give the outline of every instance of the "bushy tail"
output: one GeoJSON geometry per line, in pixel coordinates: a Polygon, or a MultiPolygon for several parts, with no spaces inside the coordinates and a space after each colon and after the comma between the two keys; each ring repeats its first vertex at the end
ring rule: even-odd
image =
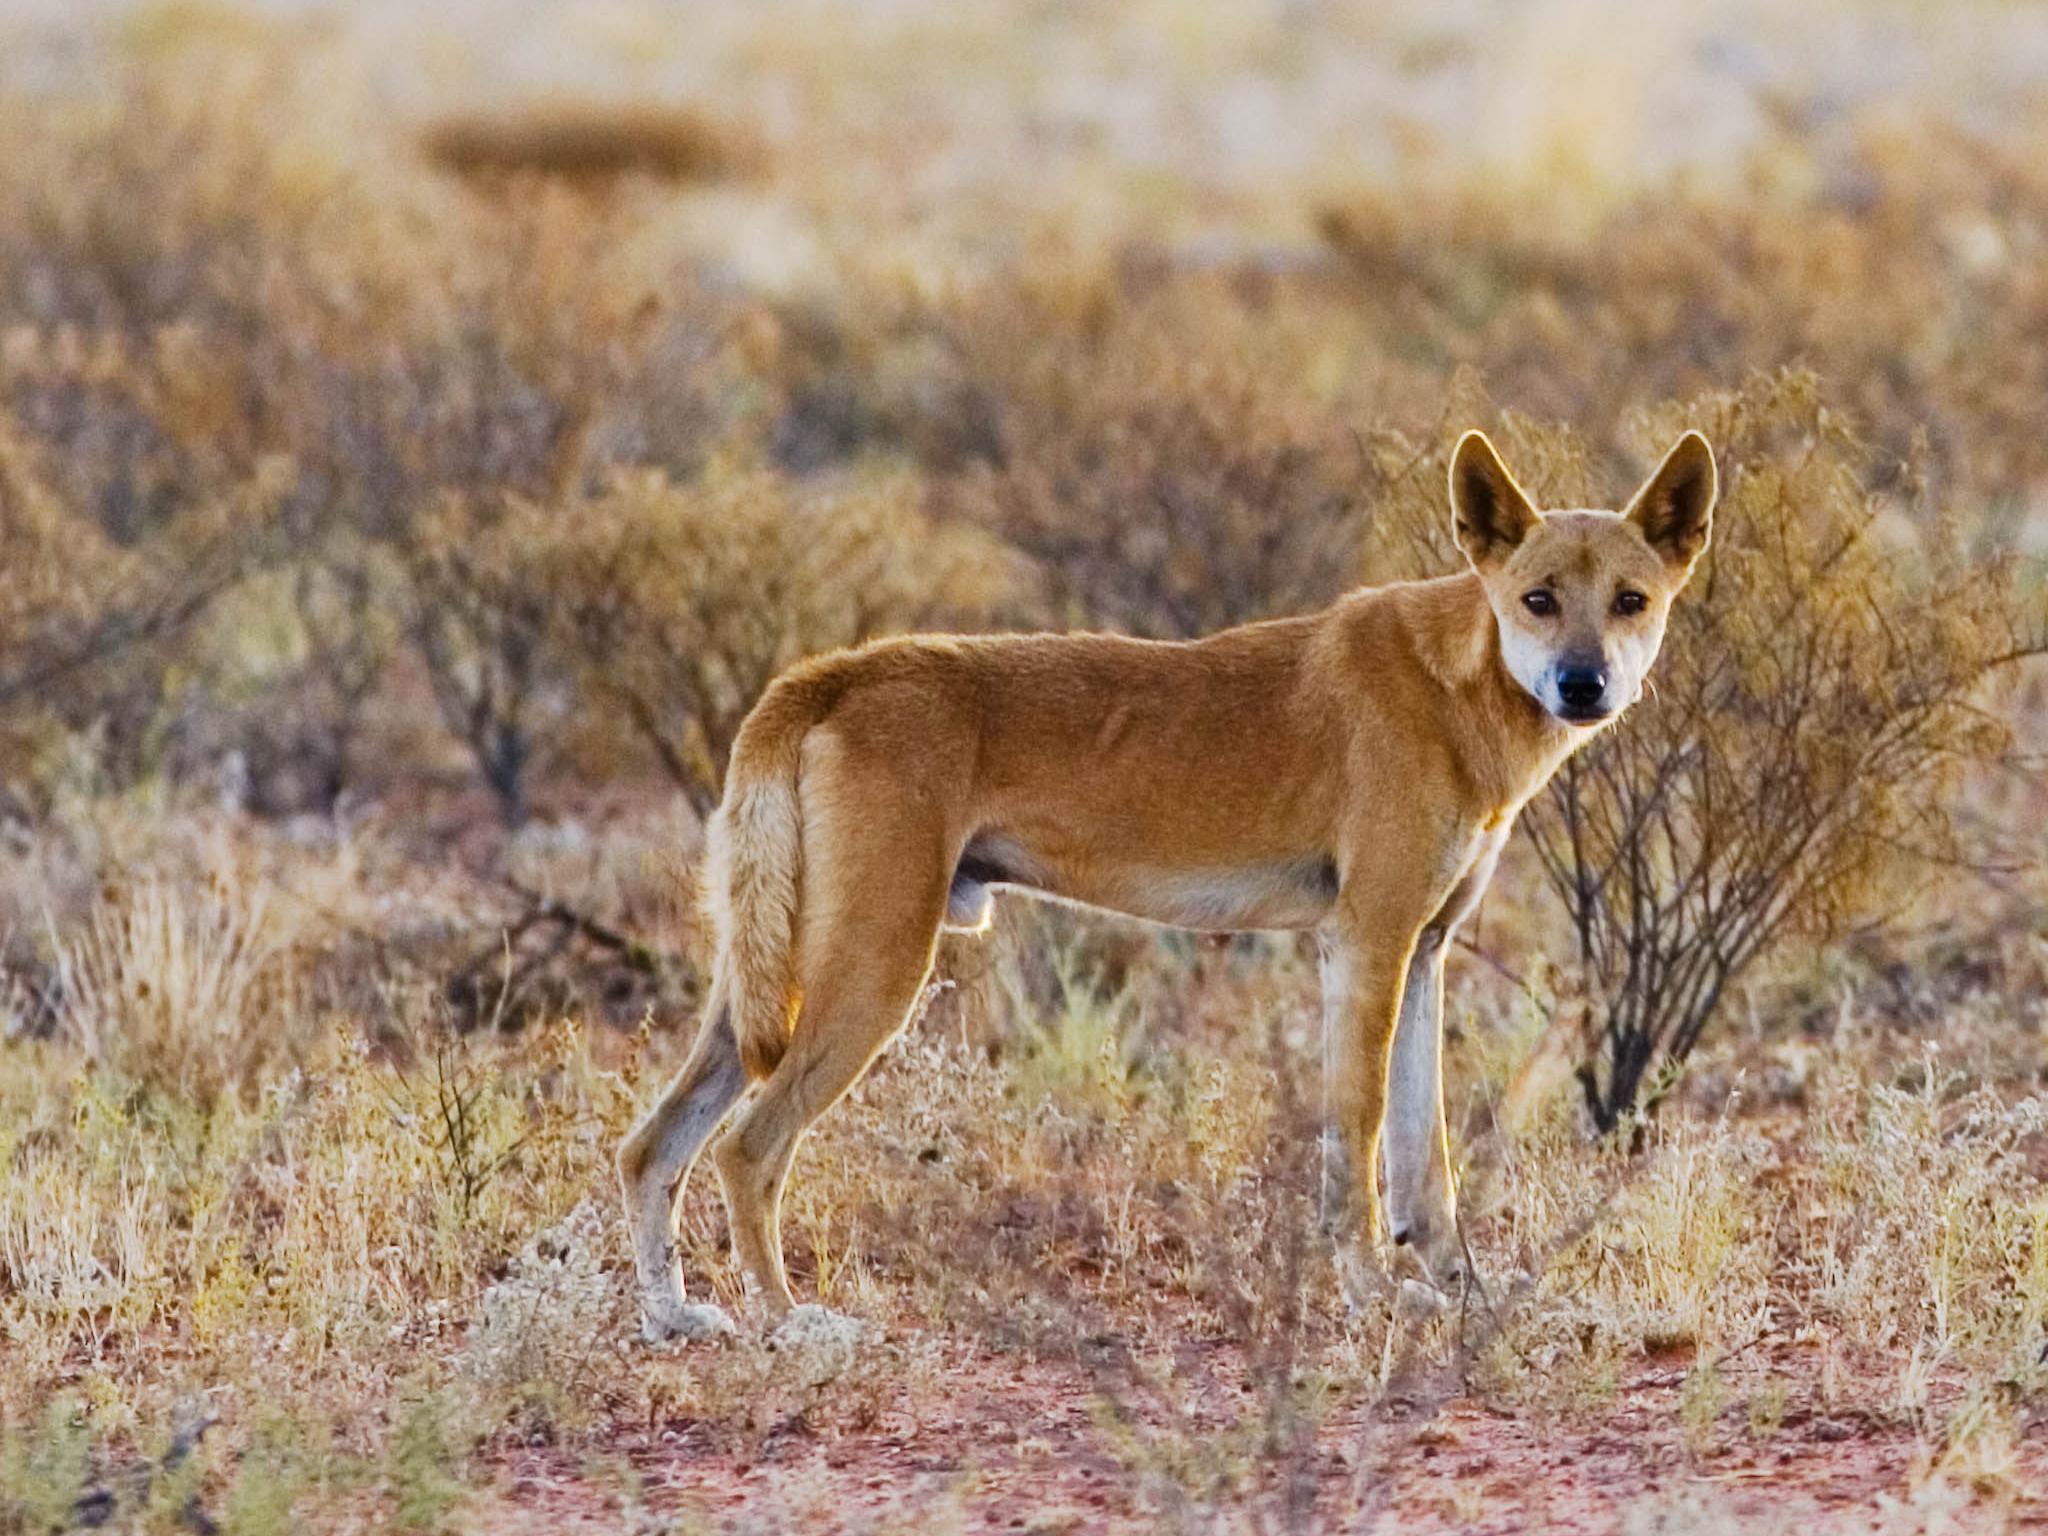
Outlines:
{"type": "Polygon", "coordinates": [[[797,785],[803,739],[821,712],[813,690],[788,682],[772,688],[745,722],[734,746],[724,798],[709,830],[706,896],[717,940],[719,977],[726,987],[740,1059],[751,1078],[767,1077],[784,1055],[802,1001],[796,973],[796,939],[803,875],[802,820],[797,785]]]}

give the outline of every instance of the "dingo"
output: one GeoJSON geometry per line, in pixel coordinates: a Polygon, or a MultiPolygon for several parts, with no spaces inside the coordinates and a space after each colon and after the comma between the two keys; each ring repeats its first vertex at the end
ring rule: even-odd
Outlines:
{"type": "MultiPolygon", "coordinates": [[[[1168,924],[1205,930],[1314,929],[1322,940],[1325,1034],[1323,1218],[1353,1300],[1372,1282],[1381,1138],[1390,1232],[1440,1285],[1462,1272],[1440,1084],[1441,978],[1446,941],[1483,891],[1516,815],[1571,752],[1636,699],[1664,635],[1668,610],[1707,544],[1718,479],[1709,445],[1695,432],[1680,438],[1625,511],[1537,512],[1480,432],[1459,441],[1448,473],[1455,537],[1471,568],[1451,577],[1356,590],[1318,614],[1252,624],[1182,644],[1092,634],[901,638],[805,661],[770,686],[738,734],[722,805],[709,825],[704,892],[718,947],[704,1024],[679,1075],[618,1156],[649,1336],[729,1332],[719,1307],[686,1304],[673,1239],[675,1209],[691,1162],[752,1079],[760,1089],[715,1151],[739,1259],[775,1321],[794,1309],[779,1248],[779,1203],[798,1142],[903,1024],[926,980],[940,928],[984,926],[995,887],[1017,888],[1168,924]]],[[[806,1322],[840,1323],[806,1306],[806,1322]]]]}

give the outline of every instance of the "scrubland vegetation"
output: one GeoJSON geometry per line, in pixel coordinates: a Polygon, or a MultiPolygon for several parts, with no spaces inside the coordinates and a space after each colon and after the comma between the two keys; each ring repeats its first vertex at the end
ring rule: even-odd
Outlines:
{"type": "MultiPolygon", "coordinates": [[[[1191,240],[1088,183],[1000,182],[1031,214],[974,243],[850,191],[890,177],[891,119],[852,141],[715,106],[556,100],[336,129],[303,31],[180,6],[117,29],[87,89],[0,100],[0,1397],[0,1530],[1004,1529],[2021,1530],[2048,1518],[2047,889],[2040,752],[2048,742],[2048,189],[2034,121],[1994,134],[1881,114],[1824,132],[1786,111],[1725,175],[1596,187],[1546,174],[1301,175],[1245,206],[1174,191],[1243,238],[1191,240]],[[1319,604],[1354,583],[1450,570],[1442,455],[1476,422],[1549,504],[1612,504],[1681,425],[1700,426],[1722,455],[1717,534],[1644,703],[1535,806],[1452,974],[1452,1115],[1468,1236],[1487,1284],[1459,1311],[1343,1315],[1312,1209],[1317,1003],[1312,948],[1287,938],[1200,939],[1010,903],[987,940],[948,940],[929,1005],[801,1155],[785,1226],[798,1288],[877,1325],[862,1351],[637,1344],[610,1149],[688,1043],[700,979],[690,873],[734,730],[765,681],[804,653],[907,629],[1095,626],[1170,637],[1319,604]],[[753,280],[701,228],[747,201],[812,217],[825,257],[803,282],[753,280]]],[[[683,1224],[692,1286],[740,1304],[712,1179],[698,1179],[683,1224]]],[[[843,63],[865,83],[883,46],[861,33],[843,63]]]]}

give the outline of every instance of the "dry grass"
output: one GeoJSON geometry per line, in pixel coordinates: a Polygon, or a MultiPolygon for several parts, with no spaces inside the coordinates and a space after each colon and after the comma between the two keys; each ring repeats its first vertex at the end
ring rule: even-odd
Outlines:
{"type": "MultiPolygon", "coordinates": [[[[1682,620],[1689,665],[1606,771],[1661,753],[1700,829],[1736,826],[1725,792],[1821,784],[1909,688],[2040,636],[2048,475],[2048,185],[2026,140],[1874,113],[1829,126],[1777,111],[1717,177],[1645,177],[1622,136],[1641,89],[1553,113],[1573,13],[1462,156],[1422,147],[1388,174],[1291,142],[1262,170],[1174,126],[1272,76],[1341,125],[1315,61],[1345,48],[1496,78],[1502,42],[1347,11],[1199,17],[1169,5],[1138,19],[909,13],[788,25],[705,7],[698,44],[728,75],[657,111],[563,93],[526,112],[396,116],[328,76],[339,44],[181,6],[150,13],[71,95],[0,100],[0,963],[0,1534],[110,1521],[129,1529],[928,1529],[1622,1528],[1983,1529],[2038,1519],[2048,1228],[2039,751],[2048,702],[2038,670],[1951,697],[1954,727],[1898,773],[1847,773],[1865,842],[1728,979],[1654,1115],[1591,1138],[1578,1090],[1522,1069],[1600,991],[1532,844],[1517,844],[1453,980],[1452,1113],[1484,1295],[1460,1315],[1342,1317],[1312,1219],[1315,967],[1293,940],[1199,941],[1015,905],[986,943],[949,942],[930,1009],[803,1150],[785,1221],[798,1288],[878,1325],[862,1352],[635,1346],[609,1152],[681,1048],[694,984],[687,876],[737,718],[771,672],[804,651],[906,627],[1089,624],[1171,635],[1316,603],[1352,581],[1444,567],[1437,456],[1474,421],[1515,441],[1554,497],[1610,499],[1675,421],[1709,422],[1727,451],[1729,566],[1682,620]],[[1817,659],[1810,711],[1775,719],[1790,659],[1817,659]],[[1756,607],[1808,598],[1802,625],[1757,623],[1756,607]],[[1829,1480],[1854,1508],[1798,1502],[1829,1480]]],[[[692,1284],[742,1301],[708,1178],[684,1213],[692,1284]]],[[[1630,880],[1668,894],[1696,844],[1652,845],[1630,880]]],[[[617,14],[617,59],[665,46],[617,14]]]]}
{"type": "MultiPolygon", "coordinates": [[[[0,1193],[0,1329],[11,1365],[0,1512],[18,1528],[98,1485],[120,1489],[192,1414],[219,1419],[178,1488],[216,1515],[268,1500],[321,1527],[490,1518],[504,1461],[543,1443],[583,1454],[675,1424],[722,1457],[775,1459],[792,1434],[841,1444],[959,1413],[963,1365],[1033,1395],[1048,1372],[1104,1406],[1094,1450],[1128,1466],[1133,1504],[1189,1524],[1286,1507],[1289,1476],[1341,1404],[1424,1390],[1471,1344],[1471,1388],[1502,1411],[1596,1425],[1646,1362],[1677,1362],[1685,1383],[1668,1422],[1707,1467],[1783,1424],[1859,1413],[1928,1447],[1917,1478],[2011,1501],[2026,1475],[2009,1463],[2039,1387],[2048,1205],[2037,1184],[2048,1106],[2018,1086],[1967,1080],[1932,1045],[1885,1059],[1876,977],[1855,987],[1829,1044],[1771,1033],[1719,1058],[1743,1065],[1743,1089],[1712,1111],[1667,1112],[1637,1146],[1587,1143],[1565,1095],[1523,1136],[1484,1139],[1493,1163],[1466,1184],[1471,1237],[1503,1317],[1343,1320],[1311,1221],[1312,970],[1288,946],[1244,945],[1197,955],[1162,937],[1125,950],[1114,986],[1086,936],[1024,914],[952,966],[962,978],[804,1149],[786,1220],[799,1285],[883,1330],[859,1357],[786,1355],[757,1344],[650,1351],[633,1346],[626,1258],[609,1202],[609,1149],[677,1046],[562,1020],[501,1039],[449,1035],[430,995],[392,983],[368,1012],[327,1011],[302,991],[286,1042],[246,1015],[231,1038],[215,1019],[307,967],[335,933],[278,930],[295,872],[248,861],[233,910],[167,920],[160,877],[143,872],[102,900],[90,944],[113,978],[149,962],[156,1006],[129,1009],[113,1056],[72,1034],[15,1043],[3,1100],[8,1181],[0,1193]],[[1242,1353],[1242,1388],[1186,1387],[1190,1358],[1242,1353]]],[[[692,1271],[729,1305],[741,1300],[715,1198],[699,1188],[683,1228],[692,1271]]],[[[1466,1120],[1499,1097],[1512,1053],[1460,1052],[1453,1113],[1466,1120]]],[[[2025,1035],[1982,998],[1962,1005],[2016,1053],[2025,1035]]],[[[800,1509],[799,1479],[760,1492],[752,1513],[800,1509]]]]}

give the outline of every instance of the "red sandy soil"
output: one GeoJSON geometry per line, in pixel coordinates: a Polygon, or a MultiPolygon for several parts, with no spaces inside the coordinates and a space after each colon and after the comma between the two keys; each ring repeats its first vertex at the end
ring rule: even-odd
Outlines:
{"type": "MultiPolygon", "coordinates": [[[[1253,1438],[1230,1430],[1249,1418],[1243,1357],[1225,1345],[1189,1350],[1173,1386],[1177,1402],[1123,1403],[1132,1434],[1109,1426],[1116,1413],[1102,1379],[1081,1363],[1025,1360],[966,1343],[947,1369],[945,1407],[919,1418],[907,1400],[883,1407],[872,1430],[822,1435],[795,1418],[744,1439],[689,1419],[619,1427],[602,1459],[549,1446],[502,1446],[496,1504],[476,1525],[493,1531],[619,1529],[629,1508],[618,1490],[637,1481],[637,1508],[688,1529],[973,1532],[1223,1529],[1370,1532],[1796,1532],[1803,1536],[1875,1530],[2048,1531],[2048,1412],[2025,1419],[2016,1458],[1993,1473],[1945,1492],[1933,1526],[1909,1506],[1938,1447],[1906,1416],[1876,1407],[1892,1398],[1880,1379],[1836,1392],[1833,1411],[1821,1410],[1814,1349],[1756,1349],[1722,1375],[1724,1409],[1690,1445],[1679,1403],[1687,1359],[1641,1361],[1606,1402],[1567,1414],[1496,1407],[1442,1378],[1376,1405],[1362,1396],[1332,1404],[1304,1455],[1265,1460],[1219,1508],[1174,1505],[1159,1455],[1129,1448],[1152,1436],[1183,1453],[1219,1433],[1240,1454],[1253,1438]],[[1795,1384],[1776,1427],[1753,1432],[1744,1403],[1768,1377],[1795,1384]]],[[[1198,1483],[1204,1469],[1182,1466],[1179,1487],[1198,1483]]]]}

